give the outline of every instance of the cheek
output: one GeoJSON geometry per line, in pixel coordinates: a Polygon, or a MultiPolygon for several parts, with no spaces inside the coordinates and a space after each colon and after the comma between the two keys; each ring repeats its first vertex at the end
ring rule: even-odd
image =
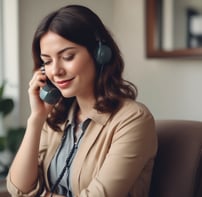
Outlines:
{"type": "Polygon", "coordinates": [[[86,59],[82,61],[77,62],[77,66],[73,67],[72,70],[73,71],[79,75],[81,76],[85,75],[84,76],[92,77],[91,78],[95,76],[96,69],[93,61],[91,60],[93,59],[88,58],[90,59],[86,59]]]}

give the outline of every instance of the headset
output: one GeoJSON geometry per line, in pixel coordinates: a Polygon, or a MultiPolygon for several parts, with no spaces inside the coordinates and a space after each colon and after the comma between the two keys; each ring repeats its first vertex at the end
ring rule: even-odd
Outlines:
{"type": "Polygon", "coordinates": [[[112,51],[110,47],[103,43],[101,43],[103,42],[99,40],[98,45],[98,47],[96,48],[94,56],[95,56],[95,60],[98,65],[103,66],[107,64],[111,61],[112,57],[112,51]]]}

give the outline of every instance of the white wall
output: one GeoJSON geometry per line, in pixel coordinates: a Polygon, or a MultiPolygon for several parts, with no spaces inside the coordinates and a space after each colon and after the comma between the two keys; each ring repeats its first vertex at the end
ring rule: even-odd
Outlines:
{"type": "Polygon", "coordinates": [[[31,54],[31,42],[34,31],[40,19],[50,11],[55,9],[68,3],[79,3],[88,6],[97,12],[98,14],[112,31],[123,53],[126,65],[125,77],[135,83],[139,90],[138,100],[146,104],[150,109],[156,119],[179,119],[202,120],[202,90],[201,86],[202,82],[202,60],[169,59],[145,59],[145,6],[143,0],[89,0],[81,1],[77,0],[71,1],[63,0],[34,0],[19,0],[20,26],[20,58],[21,100],[20,111],[21,124],[25,124],[29,113],[29,107],[27,94],[28,82],[31,76],[32,63],[31,54]]]}
{"type": "Polygon", "coordinates": [[[18,126],[19,122],[19,86],[19,55],[18,50],[19,52],[18,46],[19,42],[18,37],[19,28],[18,23],[18,2],[15,0],[1,0],[1,3],[3,7],[2,16],[2,25],[1,23],[2,31],[2,40],[0,52],[2,49],[2,55],[1,60],[0,60],[3,66],[1,70],[1,75],[2,79],[0,81],[5,80],[6,80],[6,84],[5,89],[4,96],[13,98],[13,99],[15,103],[15,107],[12,113],[4,119],[5,121],[5,126],[18,126]]]}
{"type": "Polygon", "coordinates": [[[138,99],[146,104],[154,114],[155,118],[160,119],[181,119],[202,120],[202,59],[201,60],[173,59],[145,59],[145,18],[144,1],[140,0],[115,0],[114,2],[116,7],[114,17],[116,19],[115,31],[126,60],[126,77],[137,85],[139,89],[139,95],[138,99]]]}

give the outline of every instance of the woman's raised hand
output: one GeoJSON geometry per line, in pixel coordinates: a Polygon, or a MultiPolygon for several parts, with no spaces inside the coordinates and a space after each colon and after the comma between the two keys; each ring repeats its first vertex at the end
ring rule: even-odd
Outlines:
{"type": "Polygon", "coordinates": [[[53,106],[49,104],[46,103],[40,99],[39,94],[40,88],[44,86],[46,83],[46,75],[43,74],[40,69],[34,73],[32,78],[29,83],[29,89],[28,89],[30,105],[31,109],[31,115],[35,115],[38,117],[43,117],[45,120],[47,117],[49,112],[52,110],[53,106]]]}

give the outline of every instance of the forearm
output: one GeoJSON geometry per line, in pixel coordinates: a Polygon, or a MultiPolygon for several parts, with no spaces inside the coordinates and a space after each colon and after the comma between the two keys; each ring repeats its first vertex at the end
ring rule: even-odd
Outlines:
{"type": "Polygon", "coordinates": [[[11,166],[10,171],[10,177],[13,184],[23,192],[29,192],[35,186],[38,176],[38,161],[39,145],[41,133],[43,122],[38,121],[37,122],[35,118],[31,117],[30,116],[27,123],[27,127],[24,138],[23,139],[20,147],[11,166]]]}

